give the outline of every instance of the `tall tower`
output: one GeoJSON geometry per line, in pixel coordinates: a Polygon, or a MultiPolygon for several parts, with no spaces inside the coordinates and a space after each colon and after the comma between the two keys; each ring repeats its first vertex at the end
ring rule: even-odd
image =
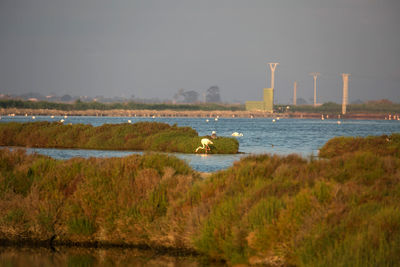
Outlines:
{"type": "Polygon", "coordinates": [[[294,84],[293,100],[293,105],[296,106],[297,102],[297,81],[295,81],[294,84]]]}
{"type": "Polygon", "coordinates": [[[271,71],[271,87],[269,87],[274,89],[274,73],[277,65],[279,65],[279,63],[268,63],[270,67],[271,71]]]}
{"type": "Polygon", "coordinates": [[[315,107],[317,103],[316,98],[316,81],[319,74],[320,76],[320,73],[316,72],[311,73],[309,74],[312,75],[314,79],[314,107],[315,107]]]}
{"type": "Polygon", "coordinates": [[[346,106],[348,103],[348,79],[350,74],[346,73],[342,73],[343,83],[343,91],[342,108],[342,114],[346,114],[346,106]]]}

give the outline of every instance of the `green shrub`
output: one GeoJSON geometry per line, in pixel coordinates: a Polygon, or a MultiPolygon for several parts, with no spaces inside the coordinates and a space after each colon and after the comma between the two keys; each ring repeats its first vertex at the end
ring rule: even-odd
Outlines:
{"type": "Polygon", "coordinates": [[[332,197],[331,194],[332,189],[331,188],[328,184],[322,181],[316,183],[313,190],[313,194],[321,204],[322,204],[326,203],[330,201],[332,197]]]}
{"type": "Polygon", "coordinates": [[[6,215],[3,217],[3,221],[10,224],[19,224],[24,222],[25,218],[25,213],[23,209],[19,208],[15,208],[8,211],[6,215]]]}
{"type": "Polygon", "coordinates": [[[259,202],[250,208],[248,215],[248,221],[251,231],[257,230],[269,224],[273,223],[273,221],[277,219],[280,211],[286,207],[286,206],[282,199],[274,197],[269,197],[259,201],[259,202]]]}
{"type": "Polygon", "coordinates": [[[343,155],[346,153],[361,152],[370,152],[376,155],[385,156],[393,155],[392,156],[400,157],[400,134],[395,133],[389,136],[385,135],[379,136],[369,136],[365,138],[361,137],[337,137],[333,138],[326,143],[319,151],[319,157],[330,158],[343,155]]]}
{"type": "Polygon", "coordinates": [[[70,219],[68,222],[68,228],[69,232],[73,234],[84,235],[92,235],[96,230],[96,228],[94,222],[88,218],[84,216],[70,219]]]}

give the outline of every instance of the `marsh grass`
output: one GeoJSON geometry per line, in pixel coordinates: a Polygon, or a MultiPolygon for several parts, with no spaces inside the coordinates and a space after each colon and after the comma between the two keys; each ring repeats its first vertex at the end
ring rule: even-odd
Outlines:
{"type": "MultiPolygon", "coordinates": [[[[134,155],[124,158],[96,159],[73,159],[61,161],[38,155],[27,155],[22,151],[0,150],[0,238],[17,239],[23,237],[43,239],[56,235],[58,240],[77,242],[95,241],[128,244],[144,244],[154,247],[162,246],[196,251],[211,258],[226,261],[229,265],[242,264],[312,266],[396,266],[400,260],[400,160],[393,148],[379,148],[379,152],[358,150],[350,153],[343,145],[343,152],[335,154],[328,158],[308,160],[296,155],[281,156],[273,155],[250,156],[242,159],[227,170],[216,172],[204,180],[184,162],[174,157],[156,154],[134,155]],[[21,187],[24,176],[30,182],[21,187]]],[[[381,142],[370,137],[369,142],[381,142]]]]}
{"type": "Polygon", "coordinates": [[[326,143],[319,151],[319,157],[330,158],[347,153],[352,153],[357,151],[364,152],[370,152],[376,155],[385,156],[390,156],[400,157],[400,134],[396,133],[388,136],[386,135],[379,136],[357,137],[337,137],[333,138],[326,143]]]}
{"type": "MultiPolygon", "coordinates": [[[[67,125],[57,122],[40,122],[22,123],[10,122],[10,123],[0,123],[0,146],[15,146],[32,147],[55,148],[73,148],[92,149],[115,150],[140,150],[189,153],[195,153],[195,149],[200,145],[201,138],[195,130],[189,127],[181,127],[164,123],[152,122],[140,122],[133,124],[106,124],[97,127],[81,124],[67,125]]],[[[220,137],[214,141],[214,145],[209,153],[216,154],[233,154],[238,153],[239,143],[235,138],[229,137],[220,137]]]]}

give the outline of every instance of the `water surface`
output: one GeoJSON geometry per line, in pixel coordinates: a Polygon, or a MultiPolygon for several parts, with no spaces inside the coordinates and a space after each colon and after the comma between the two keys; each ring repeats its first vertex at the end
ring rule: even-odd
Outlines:
{"type": "MultiPolygon", "coordinates": [[[[178,157],[185,160],[196,170],[204,172],[211,172],[227,168],[245,155],[252,154],[273,153],[283,155],[295,153],[305,156],[318,155],[318,149],[327,141],[336,136],[361,136],[389,134],[400,132],[400,121],[378,120],[342,120],[340,125],[337,119],[322,120],[312,119],[281,119],[273,122],[271,118],[219,118],[217,121],[213,118],[162,118],[140,117],[108,117],[74,116],[66,118],[59,116],[52,118],[48,116],[36,116],[35,120],[30,117],[20,116],[1,118],[0,122],[15,121],[23,122],[32,121],[58,121],[65,119],[64,123],[79,123],[97,126],[104,124],[127,123],[129,119],[133,123],[141,121],[154,121],[191,127],[198,131],[199,135],[210,135],[212,131],[216,131],[218,136],[230,136],[234,132],[244,133],[242,137],[238,137],[240,145],[239,151],[245,154],[229,155],[204,155],[172,153],[178,157]]],[[[48,155],[60,159],[67,159],[73,157],[120,157],[139,152],[131,151],[107,151],[72,149],[32,149],[28,151],[48,155]]]]}

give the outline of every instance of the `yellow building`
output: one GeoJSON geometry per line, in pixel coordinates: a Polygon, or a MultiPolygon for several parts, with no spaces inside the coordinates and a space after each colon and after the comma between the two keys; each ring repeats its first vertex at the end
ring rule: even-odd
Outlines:
{"type": "Polygon", "coordinates": [[[264,88],[263,91],[263,101],[246,101],[245,104],[246,110],[251,111],[260,111],[273,112],[273,88],[264,88]]]}

